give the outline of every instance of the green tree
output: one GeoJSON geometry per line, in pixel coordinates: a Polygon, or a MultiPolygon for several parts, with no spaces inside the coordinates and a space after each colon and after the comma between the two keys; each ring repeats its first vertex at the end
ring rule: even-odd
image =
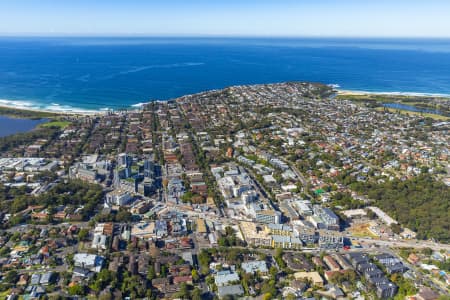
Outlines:
{"type": "Polygon", "coordinates": [[[427,247],[423,249],[422,252],[423,254],[427,256],[431,256],[433,252],[431,248],[427,247]]]}
{"type": "Polygon", "coordinates": [[[85,228],[81,228],[83,229],[80,229],[77,236],[79,241],[86,241],[89,235],[89,230],[85,228]]]}
{"type": "Polygon", "coordinates": [[[152,280],[156,278],[156,274],[154,268],[153,264],[152,266],[151,264],[148,269],[147,276],[147,280],[151,281],[152,280]]]}
{"type": "Polygon", "coordinates": [[[15,284],[17,280],[18,276],[18,272],[15,270],[11,270],[7,272],[4,278],[4,281],[11,284],[15,284]]]}
{"type": "Polygon", "coordinates": [[[393,233],[394,232],[396,234],[400,234],[402,230],[400,225],[395,223],[392,223],[390,226],[390,227],[393,233]]]}
{"type": "Polygon", "coordinates": [[[290,293],[286,296],[286,300],[296,300],[297,298],[294,294],[290,293]]]}
{"type": "Polygon", "coordinates": [[[200,270],[203,275],[205,275],[209,274],[209,265],[212,260],[210,255],[206,249],[202,249],[202,250],[198,256],[199,263],[201,268],[200,270]]]}
{"type": "Polygon", "coordinates": [[[273,299],[273,295],[270,293],[265,293],[262,298],[264,300],[269,300],[273,299]]]}
{"type": "Polygon", "coordinates": [[[128,211],[124,209],[120,209],[118,213],[116,214],[115,219],[116,222],[130,222],[132,220],[132,216],[131,212],[128,211]]]}
{"type": "Polygon", "coordinates": [[[197,282],[200,278],[200,277],[197,270],[195,269],[194,268],[191,272],[192,278],[194,282],[197,282]]]}
{"type": "Polygon", "coordinates": [[[86,293],[86,287],[84,285],[77,284],[70,286],[68,289],[68,293],[73,296],[84,296],[86,293]]]}
{"type": "Polygon", "coordinates": [[[191,300],[200,300],[202,299],[201,294],[202,296],[202,292],[197,286],[192,292],[191,298],[193,299],[191,300]]]}
{"type": "Polygon", "coordinates": [[[113,276],[112,272],[107,269],[103,269],[96,275],[95,280],[93,284],[94,290],[99,291],[103,290],[108,284],[110,284],[113,278],[113,276]]]}
{"type": "Polygon", "coordinates": [[[112,300],[113,298],[113,297],[110,291],[106,291],[106,292],[101,293],[99,297],[99,300],[112,300]]]}
{"type": "Polygon", "coordinates": [[[177,294],[177,296],[183,299],[190,299],[190,294],[188,285],[185,283],[181,283],[180,287],[180,291],[177,294]]]}

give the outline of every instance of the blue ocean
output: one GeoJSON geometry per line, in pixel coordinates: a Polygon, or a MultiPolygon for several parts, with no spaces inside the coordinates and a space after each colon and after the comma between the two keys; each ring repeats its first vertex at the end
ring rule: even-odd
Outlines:
{"type": "Polygon", "coordinates": [[[281,82],[286,81],[310,81],[339,85],[340,89],[376,92],[392,92],[438,94],[450,95],[450,40],[416,39],[314,39],[224,38],[112,38],[106,37],[72,38],[22,38],[2,37],[0,41],[0,105],[58,110],[102,110],[132,107],[153,100],[163,100],[207,90],[223,88],[234,85],[281,82]]]}

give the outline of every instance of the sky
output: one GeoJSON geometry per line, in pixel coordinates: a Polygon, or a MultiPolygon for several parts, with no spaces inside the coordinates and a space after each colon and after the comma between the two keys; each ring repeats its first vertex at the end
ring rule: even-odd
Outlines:
{"type": "Polygon", "coordinates": [[[291,36],[314,37],[450,37],[450,1],[446,0],[70,0],[0,0],[0,35],[118,35],[181,36],[291,36]]]}

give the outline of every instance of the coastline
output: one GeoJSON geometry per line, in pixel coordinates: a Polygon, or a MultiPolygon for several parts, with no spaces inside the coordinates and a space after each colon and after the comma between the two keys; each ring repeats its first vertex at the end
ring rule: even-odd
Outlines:
{"type": "MultiPolygon", "coordinates": [[[[112,111],[120,111],[121,109],[115,110],[105,107],[96,109],[92,109],[76,107],[68,105],[62,105],[55,103],[41,103],[35,100],[31,101],[23,100],[12,100],[0,98],[0,108],[20,111],[24,111],[40,113],[44,113],[56,115],[69,115],[73,116],[76,115],[91,116],[100,115],[104,115],[112,111]]],[[[122,109],[127,109],[129,111],[134,111],[138,110],[143,106],[147,104],[153,102],[151,101],[147,102],[142,102],[130,105],[129,107],[125,107],[122,109]]]]}
{"type": "MultiPolygon", "coordinates": [[[[16,111],[41,113],[50,114],[56,116],[89,116],[104,115],[114,110],[108,108],[86,109],[52,103],[46,106],[51,108],[38,107],[41,105],[37,102],[14,100],[0,99],[0,115],[2,115],[1,109],[8,109],[16,111]]],[[[372,96],[376,95],[393,96],[416,97],[433,97],[437,98],[450,99],[450,94],[429,93],[407,92],[393,92],[353,90],[345,89],[341,89],[339,85],[333,84],[328,84],[333,88],[337,95],[346,96],[372,96]]],[[[145,105],[153,101],[148,102],[142,102],[131,105],[128,107],[128,111],[136,111],[145,105]]],[[[168,101],[172,99],[168,99],[166,100],[153,100],[156,101],[168,101]]]]}
{"type": "Polygon", "coordinates": [[[447,121],[450,120],[450,112],[447,107],[450,103],[450,95],[427,93],[387,92],[368,92],[364,91],[342,90],[335,88],[336,96],[340,99],[354,101],[366,101],[376,103],[380,106],[375,108],[378,110],[410,114],[424,116],[437,120],[447,121]]]}
{"type": "MultiPolygon", "coordinates": [[[[17,106],[0,103],[0,108],[9,109],[17,111],[43,113],[52,114],[56,116],[67,115],[74,116],[78,115],[85,116],[105,115],[108,111],[96,110],[81,110],[83,109],[77,110],[53,110],[40,108],[30,107],[17,106]]],[[[1,116],[1,112],[0,110],[0,114],[1,116]]]]}
{"type": "Polygon", "coordinates": [[[381,92],[355,90],[351,90],[345,89],[335,88],[335,92],[336,91],[338,95],[347,95],[351,96],[362,95],[376,95],[395,96],[416,97],[427,97],[446,98],[450,98],[450,94],[430,93],[407,92],[387,92],[389,91],[384,92],[380,91],[381,92]]]}

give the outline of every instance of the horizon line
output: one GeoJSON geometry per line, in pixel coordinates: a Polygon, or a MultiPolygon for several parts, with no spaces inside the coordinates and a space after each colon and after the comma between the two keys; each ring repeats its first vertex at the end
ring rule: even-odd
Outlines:
{"type": "Polygon", "coordinates": [[[393,39],[412,40],[416,39],[427,40],[450,40],[450,36],[374,36],[352,35],[262,35],[254,34],[256,35],[234,34],[161,34],[127,33],[97,33],[93,34],[85,33],[10,33],[4,33],[0,32],[0,38],[209,38],[248,39],[257,38],[280,39],[348,39],[393,39]]]}

